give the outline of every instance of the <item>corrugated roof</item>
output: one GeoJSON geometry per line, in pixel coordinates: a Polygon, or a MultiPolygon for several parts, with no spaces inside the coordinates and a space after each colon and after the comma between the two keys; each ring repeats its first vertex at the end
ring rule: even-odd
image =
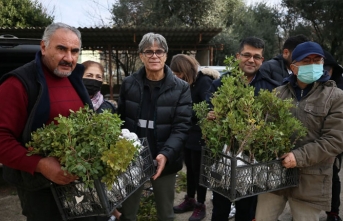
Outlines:
{"type": "MultiPolygon", "coordinates": [[[[206,47],[211,39],[223,30],[220,28],[167,28],[120,28],[116,27],[112,28],[78,28],[82,35],[82,44],[83,49],[107,49],[111,45],[113,49],[128,50],[137,50],[139,41],[140,41],[143,35],[149,32],[154,32],[163,35],[166,39],[170,50],[194,50],[206,47]]],[[[0,35],[6,34],[10,34],[20,38],[41,38],[45,28],[0,28],[0,35]]]]}

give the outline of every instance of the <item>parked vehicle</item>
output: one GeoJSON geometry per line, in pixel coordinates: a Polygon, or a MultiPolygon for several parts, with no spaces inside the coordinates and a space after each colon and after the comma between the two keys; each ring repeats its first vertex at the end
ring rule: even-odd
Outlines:
{"type": "MultiPolygon", "coordinates": [[[[1,32],[0,35],[0,78],[5,74],[12,70],[13,70],[31,61],[35,58],[35,53],[40,50],[40,39],[18,38],[12,35],[6,34],[1,35],[1,32]]],[[[2,165],[0,162],[0,183],[3,182],[2,177],[2,165]]]]}
{"type": "Polygon", "coordinates": [[[30,61],[34,60],[36,52],[40,50],[40,39],[18,38],[14,36],[9,34],[3,34],[2,36],[0,32],[0,58],[1,56],[0,65],[0,77],[6,73],[19,67],[26,63],[30,62],[30,61]]]}
{"type": "Polygon", "coordinates": [[[210,68],[218,71],[220,74],[221,75],[229,71],[226,66],[200,66],[200,70],[203,68],[210,68]]]}

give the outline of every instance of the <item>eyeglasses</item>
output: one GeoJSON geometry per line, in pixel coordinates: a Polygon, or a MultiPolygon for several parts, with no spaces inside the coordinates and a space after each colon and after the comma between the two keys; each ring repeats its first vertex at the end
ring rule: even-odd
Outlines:
{"type": "Polygon", "coordinates": [[[146,57],[151,58],[154,54],[158,57],[163,57],[165,53],[165,51],[163,50],[157,50],[155,51],[149,50],[142,52],[146,57]]]}
{"type": "Polygon", "coordinates": [[[263,59],[263,57],[259,55],[252,55],[248,53],[244,53],[246,54],[239,54],[246,59],[250,59],[252,56],[254,60],[259,61],[263,59]]]}
{"type": "Polygon", "coordinates": [[[305,65],[311,64],[312,63],[317,64],[321,64],[324,59],[322,58],[324,57],[316,57],[312,59],[310,58],[305,58],[302,60],[298,62],[300,62],[305,65]]]}

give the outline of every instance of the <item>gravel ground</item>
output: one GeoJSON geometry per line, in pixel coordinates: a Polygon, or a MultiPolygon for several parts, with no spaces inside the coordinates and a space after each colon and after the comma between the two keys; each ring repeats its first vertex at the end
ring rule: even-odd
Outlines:
{"type": "MultiPolygon", "coordinates": [[[[0,221],[25,221],[25,217],[21,215],[20,203],[16,194],[15,189],[7,184],[0,180],[0,221]]],[[[207,207],[205,220],[204,218],[203,221],[210,221],[212,209],[212,204],[210,199],[212,194],[209,190],[207,194],[206,207],[207,207]]],[[[284,212],[279,218],[280,221],[291,221],[291,215],[288,207],[286,207],[284,212]]],[[[188,221],[188,219],[191,215],[192,212],[189,212],[181,214],[176,214],[176,218],[175,221],[188,221]]],[[[183,200],[185,193],[181,191],[180,193],[176,193],[175,198],[175,205],[179,204],[183,200]]],[[[323,211],[320,221],[326,221],[326,216],[323,211]]],[[[343,170],[341,170],[340,175],[341,180],[343,180],[343,170]]],[[[343,214],[343,205],[340,209],[340,214],[343,214]]],[[[343,202],[343,193],[341,193],[341,202],[343,202]]],[[[229,220],[234,221],[234,218],[229,220]]]]}

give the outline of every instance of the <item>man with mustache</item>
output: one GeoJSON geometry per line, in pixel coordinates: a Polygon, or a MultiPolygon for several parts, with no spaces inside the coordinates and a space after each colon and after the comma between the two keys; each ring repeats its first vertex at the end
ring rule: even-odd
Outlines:
{"type": "MultiPolygon", "coordinates": [[[[40,45],[41,49],[34,60],[4,75],[0,80],[0,161],[4,166],[3,176],[5,180],[16,186],[22,207],[22,214],[26,216],[28,221],[58,221],[62,219],[50,188],[50,182],[63,185],[76,181],[77,177],[62,170],[60,164],[55,157],[43,157],[39,155],[27,156],[27,150],[25,145],[31,138],[31,133],[45,124],[55,122],[54,118],[60,115],[68,117],[71,110],[75,111],[87,104],[92,108],[92,103],[84,86],[82,80],[84,70],[83,66],[77,63],[81,45],[81,33],[75,28],[62,23],[53,23],[46,28],[40,45]]],[[[97,217],[76,219],[78,220],[101,220],[97,217]]],[[[102,220],[108,220],[104,216],[102,220]]]]}

